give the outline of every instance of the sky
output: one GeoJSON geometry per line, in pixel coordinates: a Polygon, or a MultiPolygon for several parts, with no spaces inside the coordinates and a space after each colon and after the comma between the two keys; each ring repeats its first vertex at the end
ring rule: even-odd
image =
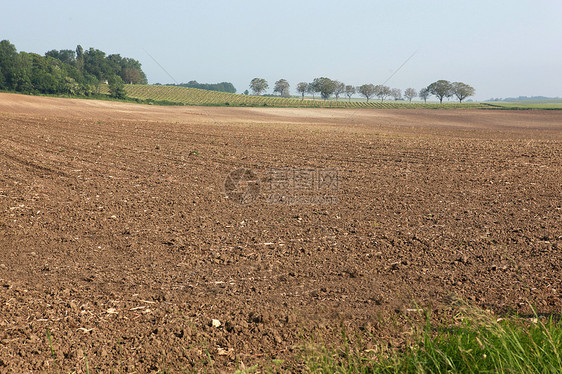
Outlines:
{"type": "Polygon", "coordinates": [[[250,80],[256,77],[268,80],[271,92],[275,81],[284,78],[291,84],[291,93],[296,94],[296,83],[324,76],[354,85],[369,83],[382,84],[401,89],[412,87],[418,90],[439,79],[464,82],[476,88],[475,101],[498,97],[539,96],[562,97],[562,0],[370,0],[324,1],[308,0],[260,1],[256,0],[159,1],[135,0],[86,1],[78,0],[0,0],[0,10],[4,16],[0,25],[0,40],[7,39],[20,51],[43,53],[53,49],[74,49],[80,44],[86,49],[92,47],[110,54],[117,53],[140,61],[150,83],[170,83],[196,80],[201,83],[232,82],[239,93],[249,88],[250,80]]]}

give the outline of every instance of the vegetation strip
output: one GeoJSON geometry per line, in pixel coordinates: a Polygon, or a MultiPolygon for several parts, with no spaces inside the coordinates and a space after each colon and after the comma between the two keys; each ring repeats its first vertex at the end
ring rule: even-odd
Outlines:
{"type": "Polygon", "coordinates": [[[337,347],[330,348],[325,344],[318,346],[310,345],[303,347],[303,356],[307,369],[312,372],[374,373],[473,373],[504,372],[527,373],[562,373],[562,323],[556,317],[540,318],[536,315],[532,318],[511,317],[505,318],[497,318],[483,311],[471,310],[468,315],[459,317],[460,322],[458,326],[450,325],[435,327],[428,321],[424,328],[418,333],[414,344],[400,351],[392,350],[381,346],[377,349],[369,349],[362,345],[362,339],[351,339],[342,330],[342,340],[337,347]]]}

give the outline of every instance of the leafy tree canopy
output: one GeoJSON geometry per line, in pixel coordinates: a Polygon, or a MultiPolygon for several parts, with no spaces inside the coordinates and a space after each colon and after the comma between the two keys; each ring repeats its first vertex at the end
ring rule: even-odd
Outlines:
{"type": "Polygon", "coordinates": [[[427,87],[428,92],[432,95],[436,96],[439,100],[442,104],[443,98],[452,96],[453,94],[452,89],[452,85],[449,81],[445,80],[439,80],[432,83],[427,87]]]}
{"type": "Polygon", "coordinates": [[[428,97],[430,96],[429,88],[425,87],[421,89],[420,90],[418,96],[426,102],[428,97]]]}
{"type": "Polygon", "coordinates": [[[351,97],[357,92],[356,86],[355,88],[353,85],[346,85],[345,88],[345,93],[349,100],[350,101],[351,101],[351,97]]]}
{"type": "Polygon", "coordinates": [[[308,90],[308,83],[306,82],[299,82],[297,85],[297,91],[302,94],[302,99],[304,99],[304,95],[308,90]]]}
{"type": "Polygon", "coordinates": [[[452,93],[456,96],[460,103],[466,98],[475,94],[475,89],[469,85],[465,83],[461,82],[455,82],[453,83],[452,84],[452,93]]]}
{"type": "Polygon", "coordinates": [[[374,96],[376,92],[376,86],[375,86],[372,84],[365,84],[358,87],[358,92],[367,99],[367,103],[368,102],[370,98],[374,96]]]}
{"type": "Polygon", "coordinates": [[[182,83],[176,86],[202,89],[212,91],[225,92],[232,93],[236,93],[236,89],[233,84],[229,82],[211,83],[199,83],[193,80],[186,83],[182,83]]]}
{"type": "Polygon", "coordinates": [[[81,46],[77,46],[76,50],[53,50],[46,52],[44,56],[33,53],[17,52],[16,47],[7,40],[2,40],[0,44],[0,89],[28,93],[64,94],[75,95],[89,95],[94,92],[93,88],[115,76],[119,77],[122,82],[146,84],[147,80],[139,62],[131,58],[124,58],[117,54],[106,56],[105,52],[92,48],[84,50],[81,46]]]}
{"type": "Polygon", "coordinates": [[[407,100],[411,102],[413,98],[417,96],[418,95],[417,91],[413,88],[407,88],[404,92],[404,96],[407,100]]]}
{"type": "Polygon", "coordinates": [[[337,82],[325,77],[321,77],[319,78],[315,78],[312,84],[316,88],[316,92],[320,92],[321,96],[324,100],[327,100],[336,90],[336,86],[337,82]]]}
{"type": "Polygon", "coordinates": [[[392,94],[392,92],[391,88],[385,85],[376,85],[375,88],[375,95],[382,100],[381,101],[381,102],[385,100],[384,99],[392,94]]]}
{"type": "Polygon", "coordinates": [[[116,75],[111,76],[108,81],[109,86],[110,96],[115,98],[122,99],[126,98],[126,92],[124,88],[126,86],[120,76],[116,75]]]}
{"type": "Polygon", "coordinates": [[[285,79],[281,79],[275,82],[274,91],[275,92],[279,93],[281,97],[289,97],[290,95],[290,86],[287,80],[285,79]]]}
{"type": "Polygon", "coordinates": [[[269,87],[269,86],[266,80],[262,78],[253,78],[250,84],[250,88],[254,93],[254,94],[259,96],[263,92],[269,87]]]}

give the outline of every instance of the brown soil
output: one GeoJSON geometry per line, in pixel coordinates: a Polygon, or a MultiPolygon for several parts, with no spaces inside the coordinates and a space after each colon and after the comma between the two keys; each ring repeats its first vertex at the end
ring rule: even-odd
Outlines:
{"type": "Polygon", "coordinates": [[[367,331],[376,342],[398,344],[405,339],[388,321],[404,321],[416,306],[446,311],[456,299],[499,312],[529,313],[531,304],[540,313],[560,312],[562,284],[562,111],[386,110],[160,107],[107,102],[0,94],[0,372],[86,372],[85,356],[91,371],[141,372],[209,369],[231,371],[275,358],[285,359],[285,367],[294,372],[298,348],[311,336],[328,341],[342,326],[351,331],[367,331]],[[338,171],[338,188],[328,191],[338,199],[335,204],[274,204],[266,199],[271,168],[321,171],[328,168],[338,171]],[[252,203],[240,206],[225,194],[224,181],[232,170],[246,167],[262,178],[260,193],[252,203]],[[53,360],[46,330],[52,335],[53,360]]]}

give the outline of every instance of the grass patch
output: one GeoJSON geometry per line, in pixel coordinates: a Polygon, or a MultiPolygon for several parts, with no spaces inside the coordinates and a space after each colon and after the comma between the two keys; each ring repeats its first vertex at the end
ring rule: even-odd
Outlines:
{"type": "Polygon", "coordinates": [[[486,102],[481,104],[487,106],[487,109],[520,110],[562,110],[562,103],[558,102],[486,102]]]}
{"type": "Polygon", "coordinates": [[[374,350],[369,350],[358,340],[349,339],[343,331],[342,336],[342,343],[337,347],[308,346],[303,349],[303,358],[306,366],[311,372],[334,373],[496,373],[562,373],[562,323],[556,317],[527,319],[518,317],[511,317],[504,319],[496,319],[490,314],[472,311],[468,316],[459,317],[460,321],[456,326],[446,326],[434,327],[428,322],[419,332],[416,343],[401,351],[391,350],[382,346],[374,350]]]}

